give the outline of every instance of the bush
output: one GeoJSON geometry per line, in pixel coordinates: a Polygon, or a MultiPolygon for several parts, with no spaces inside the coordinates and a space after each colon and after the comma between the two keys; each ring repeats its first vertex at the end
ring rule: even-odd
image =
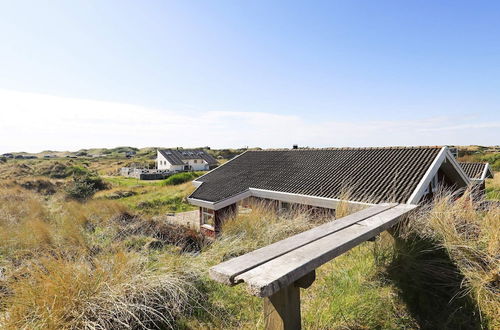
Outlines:
{"type": "Polygon", "coordinates": [[[88,175],[78,176],[73,177],[73,181],[67,186],[66,191],[67,197],[72,199],[79,200],[86,200],[92,197],[97,191],[106,189],[107,186],[100,177],[88,175]]]}
{"type": "Polygon", "coordinates": [[[201,173],[199,172],[182,172],[173,175],[164,180],[163,183],[165,185],[176,185],[184,183],[195,179],[201,175],[201,173]]]}

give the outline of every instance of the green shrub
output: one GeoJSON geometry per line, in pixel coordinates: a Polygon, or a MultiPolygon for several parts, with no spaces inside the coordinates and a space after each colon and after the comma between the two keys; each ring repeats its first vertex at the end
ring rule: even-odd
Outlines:
{"type": "Polygon", "coordinates": [[[82,201],[91,198],[97,191],[106,189],[107,187],[106,183],[99,177],[90,175],[86,175],[82,176],[74,176],[72,181],[66,188],[66,194],[68,198],[82,201]]]}
{"type": "Polygon", "coordinates": [[[488,154],[483,157],[483,161],[488,162],[494,171],[500,171],[500,154],[498,153],[494,154],[488,154]]]}
{"type": "Polygon", "coordinates": [[[163,183],[165,185],[176,185],[184,183],[195,179],[201,175],[203,173],[197,172],[182,172],[173,175],[164,180],[163,183]]]}

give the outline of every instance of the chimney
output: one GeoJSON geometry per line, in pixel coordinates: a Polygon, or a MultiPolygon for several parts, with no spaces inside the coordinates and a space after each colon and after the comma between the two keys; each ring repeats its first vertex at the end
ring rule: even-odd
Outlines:
{"type": "Polygon", "coordinates": [[[450,152],[456,160],[457,157],[458,159],[458,148],[456,147],[448,147],[450,152]]]}
{"type": "Polygon", "coordinates": [[[298,149],[298,145],[296,144],[294,144],[292,148],[293,149],[298,149]]]}

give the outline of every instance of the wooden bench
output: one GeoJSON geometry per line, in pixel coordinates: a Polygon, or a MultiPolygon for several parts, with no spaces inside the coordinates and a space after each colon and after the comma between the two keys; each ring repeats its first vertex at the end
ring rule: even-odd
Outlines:
{"type": "Polygon", "coordinates": [[[209,271],[210,276],[216,281],[230,285],[235,285],[243,282],[247,284],[249,293],[264,298],[264,308],[266,329],[300,329],[301,325],[300,306],[300,293],[299,288],[308,288],[315,279],[315,269],[334,258],[365,241],[374,237],[394,225],[417,206],[405,204],[379,204],[334,221],[322,225],[262,248],[232,259],[212,267],[209,271]]]}

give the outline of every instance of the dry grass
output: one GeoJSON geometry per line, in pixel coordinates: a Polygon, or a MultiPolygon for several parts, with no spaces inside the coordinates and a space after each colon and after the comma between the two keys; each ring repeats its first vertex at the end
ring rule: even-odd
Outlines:
{"type": "MultiPolygon", "coordinates": [[[[487,204],[486,208],[482,207],[480,201],[473,201],[471,191],[467,191],[459,197],[448,192],[442,192],[429,204],[421,208],[419,212],[415,214],[401,233],[402,237],[411,241],[416,239],[431,242],[438,249],[442,249],[447,255],[462,279],[462,283],[455,294],[456,297],[470,297],[479,311],[481,319],[492,328],[500,328],[500,208],[498,204],[487,204]]],[[[434,272],[436,278],[447,276],[446,272],[434,272]]]]}
{"type": "Polygon", "coordinates": [[[105,329],[129,327],[152,328],[163,326],[172,326],[176,317],[185,312],[189,301],[196,290],[188,285],[189,281],[181,274],[177,274],[170,269],[153,269],[142,256],[132,253],[119,252],[108,256],[102,256],[89,261],[84,259],[72,261],[61,258],[44,257],[28,265],[22,279],[14,281],[10,287],[13,293],[4,300],[7,311],[4,317],[3,326],[8,329],[78,329],[82,328],[95,329],[105,329]]]}
{"type": "MultiPolygon", "coordinates": [[[[385,253],[392,248],[392,244],[386,244],[382,247],[377,243],[368,242],[317,269],[317,279],[310,289],[303,290],[302,306],[304,327],[310,329],[351,328],[390,328],[407,327],[415,323],[396,294],[394,288],[384,281],[376,279],[383,268],[373,255],[385,253]],[[373,245],[379,245],[377,252],[373,249],[373,245]]],[[[262,300],[248,294],[245,290],[245,285],[230,287],[211,281],[206,274],[209,267],[228,259],[254,250],[326,222],[334,220],[333,216],[325,214],[319,215],[309,209],[298,207],[277,215],[271,206],[265,203],[253,204],[251,213],[242,214],[224,224],[222,237],[206,248],[203,253],[191,262],[198,267],[207,295],[206,309],[215,313],[217,317],[207,316],[194,319],[188,324],[190,328],[254,329],[263,327],[262,300]]],[[[341,208],[344,217],[355,210],[342,203],[341,208]]],[[[389,263],[385,260],[384,266],[389,263]]]]}
{"type": "MultiPolygon", "coordinates": [[[[310,289],[304,291],[303,302],[303,321],[306,328],[354,328],[358,329],[373,328],[395,329],[406,328],[481,328],[495,329],[499,327],[499,240],[499,208],[479,209],[479,203],[472,200],[469,192],[460,198],[449,193],[444,192],[430,204],[421,208],[394,237],[385,232],[376,242],[367,242],[317,269],[317,280],[310,289]]],[[[199,268],[199,273],[205,273],[210,266],[269,244],[310,228],[332,218],[316,219],[300,208],[277,216],[266,203],[252,207],[252,213],[241,215],[225,224],[222,237],[206,249],[199,258],[193,261],[199,268]]],[[[221,328],[244,328],[263,327],[261,301],[246,294],[244,286],[228,287],[213,282],[205,276],[209,305],[212,310],[216,309],[220,318],[198,319],[189,324],[194,328],[214,327],[221,328]]],[[[344,216],[350,212],[344,204],[338,210],[346,209],[344,216]]]]}
{"type": "Polygon", "coordinates": [[[208,258],[213,259],[224,259],[249,252],[260,247],[268,245],[285,238],[312,228],[320,224],[334,219],[334,216],[326,217],[312,216],[309,210],[299,207],[291,209],[285,212],[278,213],[273,210],[272,206],[265,202],[257,202],[250,206],[252,210],[249,214],[241,214],[225,223],[223,229],[221,237],[206,251],[206,254],[217,254],[217,256],[212,255],[208,258]]]}
{"type": "MultiPolygon", "coordinates": [[[[186,235],[150,218],[134,213],[128,203],[133,206],[141,201],[185,194],[192,188],[186,184],[175,187],[136,187],[137,195],[117,201],[99,198],[83,203],[65,201],[58,193],[48,196],[24,189],[12,181],[4,181],[0,186],[0,326],[7,329],[146,328],[249,328],[262,327],[262,301],[245,293],[243,286],[229,287],[216,283],[208,278],[207,271],[210,266],[306,230],[333,219],[332,215],[315,213],[306,208],[294,208],[278,214],[266,203],[252,205],[252,213],[242,214],[225,224],[222,237],[210,245],[204,246],[201,253],[181,253],[182,247],[177,246],[186,235]],[[151,242],[159,242],[158,246],[151,249],[151,242]]],[[[303,295],[304,326],[308,328],[381,328],[385,329],[439,327],[457,328],[476,325],[472,309],[466,309],[463,301],[466,297],[481,314],[483,328],[499,328],[500,303],[499,298],[500,212],[497,205],[481,210],[468,193],[459,198],[444,192],[405,225],[394,239],[387,233],[375,242],[367,242],[319,268],[317,281],[303,295]],[[418,300],[399,282],[403,277],[418,289],[418,300]],[[445,254],[445,263],[428,249],[435,249],[445,254]],[[442,309],[450,309],[443,319],[433,318],[432,314],[440,314],[442,309]],[[422,241],[431,242],[422,248],[411,250],[422,241]],[[458,288],[447,286],[447,282],[458,280],[458,288]],[[424,314],[418,309],[428,305],[430,313],[424,314]],[[406,258],[406,266],[402,268],[400,260],[406,258]],[[447,289],[451,295],[442,295],[447,289]]],[[[335,211],[338,218],[357,210],[342,202],[335,211]]]]}
{"type": "MultiPolygon", "coordinates": [[[[127,244],[138,235],[157,234],[165,231],[156,224],[137,218],[134,223],[117,221],[117,217],[128,211],[126,207],[114,201],[96,200],[83,204],[55,197],[48,200],[32,192],[8,184],[0,188],[0,265],[1,269],[0,286],[0,327],[8,329],[72,329],[149,328],[174,327],[177,318],[190,311],[194,301],[199,300],[197,291],[194,287],[195,280],[188,266],[184,264],[180,268],[176,254],[170,259],[166,253],[160,260],[154,250],[130,250],[127,244]]],[[[148,240],[153,240],[151,236],[143,236],[148,240]]]]}

